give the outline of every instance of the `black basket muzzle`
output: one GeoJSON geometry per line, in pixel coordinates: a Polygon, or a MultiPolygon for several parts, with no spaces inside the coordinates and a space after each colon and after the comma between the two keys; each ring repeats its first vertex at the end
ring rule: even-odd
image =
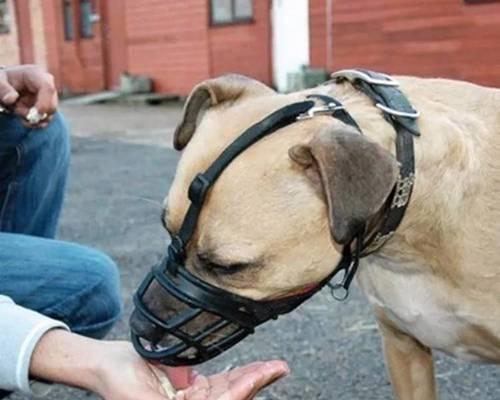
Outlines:
{"type": "MultiPolygon", "coordinates": [[[[315,105],[313,101],[303,101],[283,107],[248,129],[229,145],[205,172],[196,176],[189,188],[188,195],[191,203],[178,234],[174,236],[163,261],[152,269],[140,286],[134,297],[135,311],[143,319],[164,333],[161,339],[156,343],[151,343],[131,324],[132,341],[137,351],[145,358],[173,366],[198,364],[213,358],[231,347],[253,332],[256,326],[293,310],[327,284],[334,272],[323,281],[302,293],[292,295],[283,299],[264,301],[257,301],[237,295],[207,283],[189,272],[185,266],[186,256],[186,247],[194,232],[207,192],[230,162],[251,145],[267,135],[295,122],[315,105]],[[183,306],[168,318],[161,318],[154,314],[145,302],[145,295],[154,281],[162,288],[164,296],[170,296],[172,302],[183,306]],[[202,324],[196,323],[197,319],[210,322],[202,324]],[[192,327],[198,327],[194,333],[192,327]],[[169,344],[163,347],[162,343],[169,344]]],[[[339,109],[339,105],[332,99],[328,109],[331,114],[339,109]]],[[[345,265],[350,265],[350,260],[344,257],[345,265]]]]}
{"type": "Polygon", "coordinates": [[[153,268],[141,285],[134,297],[136,312],[163,331],[164,336],[161,341],[174,344],[164,348],[148,342],[139,336],[132,327],[132,340],[136,350],[144,357],[168,365],[174,366],[199,364],[215,357],[253,333],[255,327],[271,319],[276,319],[278,315],[290,312],[313,294],[314,289],[301,295],[274,301],[255,301],[232,293],[209,284],[192,274],[175,260],[169,257],[153,268]],[[144,301],[144,295],[154,281],[165,291],[162,295],[171,296],[176,303],[183,303],[182,309],[167,319],[161,319],[148,308],[144,301]],[[193,322],[204,317],[212,322],[192,331],[193,322]]]}

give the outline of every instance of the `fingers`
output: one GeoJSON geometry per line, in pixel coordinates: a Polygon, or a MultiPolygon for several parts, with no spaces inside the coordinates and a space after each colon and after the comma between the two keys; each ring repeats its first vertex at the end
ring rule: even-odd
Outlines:
{"type": "Polygon", "coordinates": [[[36,98],[36,102],[34,106],[40,114],[45,114],[50,115],[54,114],[57,108],[58,104],[58,97],[55,85],[53,76],[47,73],[42,73],[39,79],[39,87],[38,92],[36,98]]]}
{"type": "Polygon", "coordinates": [[[229,389],[218,398],[218,400],[246,400],[253,399],[256,394],[264,387],[283,377],[289,373],[289,369],[286,363],[281,361],[272,361],[264,363],[255,363],[245,367],[232,371],[229,389]]]}
{"type": "MultiPolygon", "coordinates": [[[[37,66],[29,66],[22,70],[22,81],[25,89],[35,96],[35,102],[31,106],[36,108],[37,111],[41,114],[53,115],[58,107],[58,97],[53,76],[39,67],[37,66]]],[[[22,92],[23,90],[17,89],[22,92]]]]}
{"type": "Polygon", "coordinates": [[[176,400],[247,400],[251,399],[264,387],[288,374],[289,370],[287,364],[281,361],[271,361],[269,362],[256,362],[243,367],[237,368],[229,372],[221,373],[207,378],[201,375],[198,376],[189,388],[184,391],[179,391],[176,396],[176,400]]]}
{"type": "Polygon", "coordinates": [[[58,97],[53,76],[37,66],[33,65],[25,65],[23,66],[9,68],[3,71],[6,75],[6,79],[10,85],[19,93],[19,102],[24,104],[16,112],[22,113],[22,117],[26,117],[27,113],[33,106],[41,114],[53,115],[58,107],[58,97]]]}
{"type": "Polygon", "coordinates": [[[9,82],[5,70],[0,69],[0,104],[8,107],[13,105],[17,100],[19,98],[19,94],[13,86],[9,82]]]}

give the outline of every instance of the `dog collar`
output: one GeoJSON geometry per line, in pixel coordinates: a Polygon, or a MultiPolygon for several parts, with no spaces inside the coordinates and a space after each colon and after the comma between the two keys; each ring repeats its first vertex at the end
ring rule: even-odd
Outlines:
{"type": "Polygon", "coordinates": [[[353,244],[346,245],[343,250],[343,256],[333,275],[344,272],[341,282],[336,284],[328,283],[333,297],[338,300],[344,300],[348,297],[350,285],[358,268],[360,259],[378,250],[392,237],[402,221],[410,199],[415,179],[415,162],[413,138],[420,136],[417,121],[420,114],[412,106],[406,97],[398,88],[399,84],[395,79],[385,74],[363,69],[348,69],[336,72],[331,75],[334,82],[348,82],[369,97],[377,108],[381,110],[385,120],[392,125],[396,133],[395,148],[396,158],[400,166],[399,175],[395,185],[383,209],[382,217],[377,229],[366,238],[365,227],[360,231],[355,241],[354,252],[351,251],[353,244]]]}
{"type": "Polygon", "coordinates": [[[131,331],[132,342],[136,350],[145,358],[173,366],[198,364],[215,357],[254,332],[254,328],[269,320],[292,311],[326,285],[330,286],[335,298],[342,300],[347,297],[349,288],[358,267],[360,258],[380,248],[392,235],[403,217],[412,190],[414,171],[413,138],[418,132],[415,121],[417,115],[402,93],[397,88],[397,82],[385,75],[363,70],[346,70],[333,75],[335,80],[348,80],[374,100],[386,119],[393,125],[397,133],[396,146],[396,157],[400,163],[400,176],[385,206],[380,228],[365,240],[365,227],[361,229],[350,243],[344,246],[341,260],[335,269],[322,281],[305,291],[298,292],[279,299],[264,301],[257,301],[240,296],[207,283],[191,273],[185,267],[186,247],[194,233],[207,193],[227,166],[240,154],[254,143],[284,127],[299,121],[321,115],[330,115],[355,128],[361,133],[359,126],[340,102],[331,97],[323,95],[310,95],[307,100],[288,105],[274,112],[242,133],[235,141],[230,144],[204,172],[197,175],[189,186],[188,195],[191,202],[178,234],[173,237],[163,260],[147,275],[134,296],[135,311],[174,339],[175,344],[165,348],[159,348],[157,344],[148,342],[132,327],[131,331]],[[158,317],[144,303],[145,293],[153,282],[161,286],[166,295],[185,306],[182,310],[165,320],[158,317]],[[185,328],[193,319],[207,317],[211,322],[194,335],[187,333],[185,328]],[[344,273],[341,283],[333,285],[328,282],[340,272],[344,273]],[[318,100],[323,104],[317,105],[313,100],[318,100]]]}

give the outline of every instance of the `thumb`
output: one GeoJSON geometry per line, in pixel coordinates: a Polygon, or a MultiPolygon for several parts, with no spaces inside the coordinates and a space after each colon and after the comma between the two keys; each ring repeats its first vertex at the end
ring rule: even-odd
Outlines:
{"type": "Polygon", "coordinates": [[[8,81],[6,72],[1,70],[0,71],[0,103],[6,106],[10,106],[14,104],[17,100],[19,98],[19,94],[14,88],[8,81]]]}

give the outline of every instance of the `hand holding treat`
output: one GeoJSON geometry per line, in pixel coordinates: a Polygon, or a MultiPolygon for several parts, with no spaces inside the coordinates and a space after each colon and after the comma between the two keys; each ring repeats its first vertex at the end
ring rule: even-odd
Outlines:
{"type": "Polygon", "coordinates": [[[24,119],[26,125],[34,128],[41,127],[45,127],[50,121],[58,106],[58,97],[54,82],[53,76],[46,72],[38,66],[32,65],[23,65],[14,67],[0,68],[0,112],[17,114],[24,119]]]}
{"type": "Polygon", "coordinates": [[[60,383],[85,389],[98,394],[105,400],[248,400],[253,398],[261,389],[288,374],[289,370],[285,362],[279,361],[257,362],[225,372],[207,377],[200,375],[186,367],[173,368],[149,363],[137,354],[130,343],[122,341],[101,341],[87,338],[59,329],[54,329],[43,336],[33,354],[30,367],[30,376],[44,381],[60,383]]]}
{"type": "Polygon", "coordinates": [[[111,357],[110,361],[117,366],[110,365],[107,371],[102,376],[104,380],[104,387],[97,391],[107,400],[124,400],[128,399],[143,400],[244,400],[252,399],[261,389],[289,373],[286,363],[279,361],[257,362],[225,372],[207,377],[198,374],[187,367],[179,367],[175,368],[151,364],[139,357],[128,342],[115,343],[117,353],[116,358],[111,357]]]}
{"type": "MultiPolygon", "coordinates": [[[[165,375],[161,378],[162,386],[169,399],[174,400],[243,400],[252,399],[261,389],[288,374],[288,367],[283,361],[270,361],[268,362],[257,362],[225,372],[207,377],[193,373],[188,387],[182,390],[176,391],[169,380],[165,375]]],[[[170,368],[166,373],[175,385],[175,373],[186,368],[178,368],[174,369],[170,368]]]]}

